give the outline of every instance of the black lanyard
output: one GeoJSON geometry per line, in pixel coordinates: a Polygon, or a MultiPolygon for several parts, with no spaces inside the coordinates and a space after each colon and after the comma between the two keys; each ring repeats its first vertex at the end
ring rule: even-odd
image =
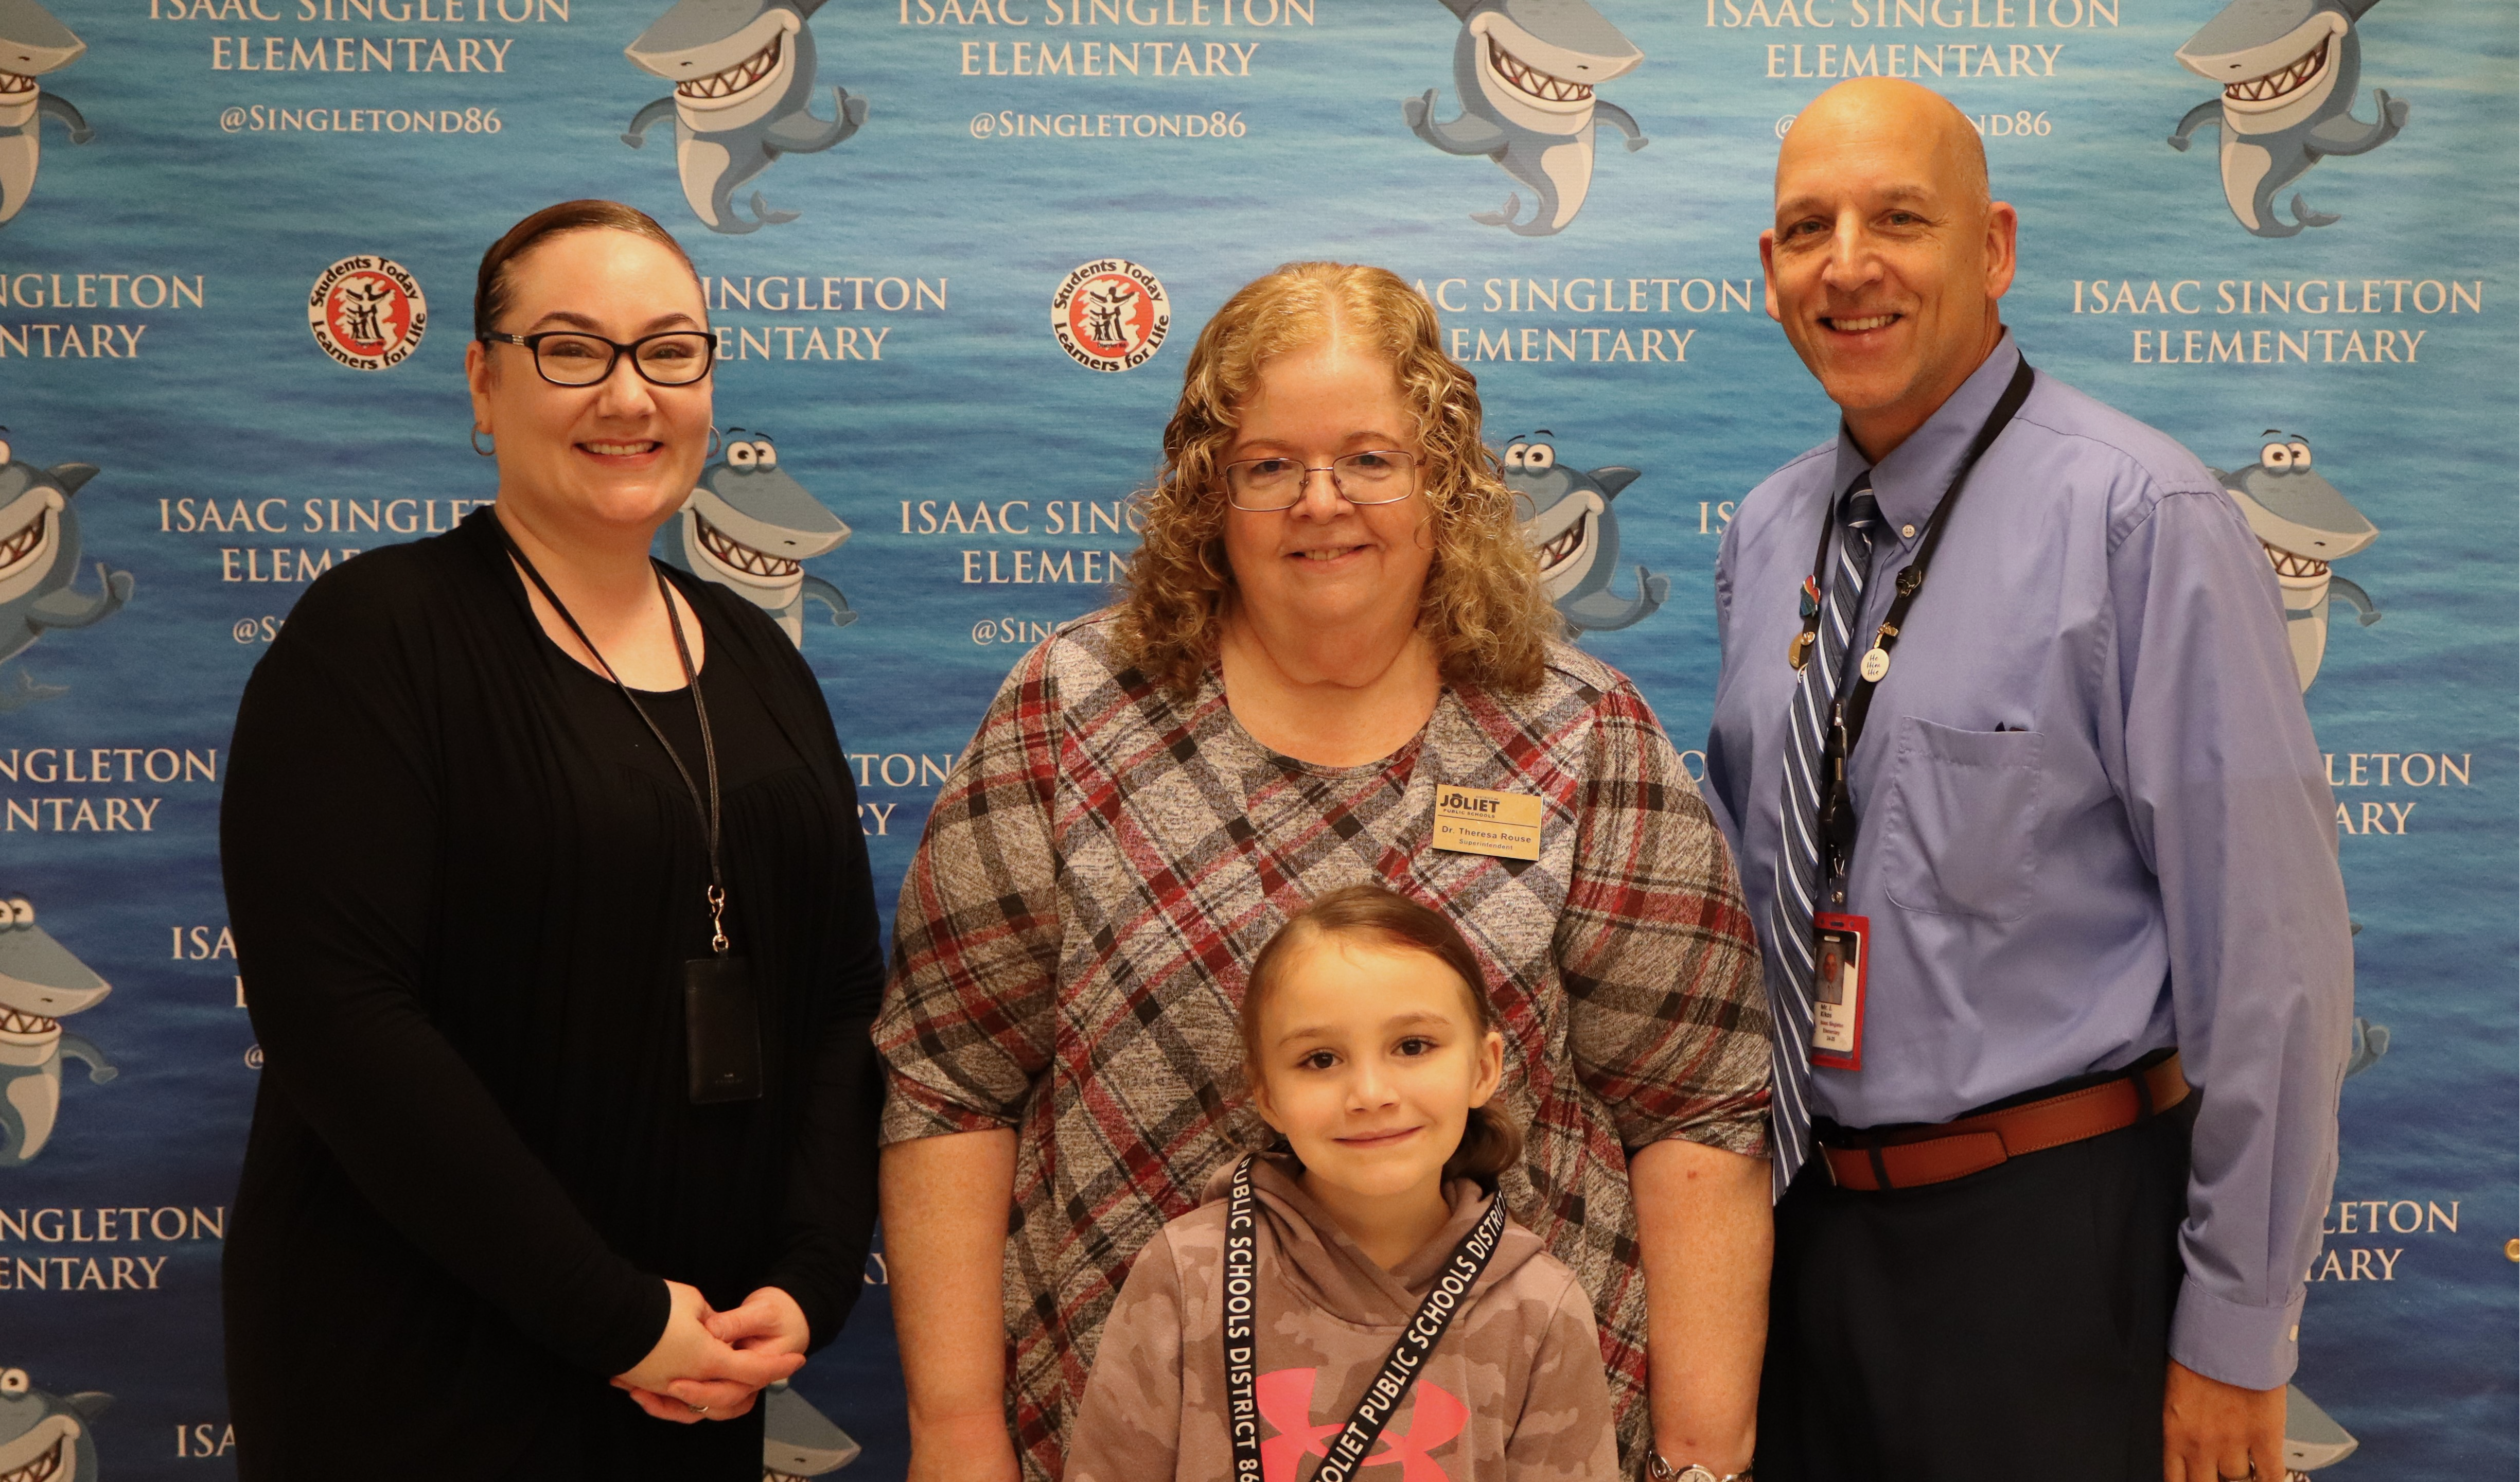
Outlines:
{"type": "MultiPolygon", "coordinates": [[[[1311,1478],[1311,1482],[1348,1482],[1406,1395],[1497,1248],[1507,1217],[1501,1193],[1493,1197],[1487,1213],[1462,1241],[1393,1346],[1380,1370],[1311,1478]]],[[[1228,1422],[1233,1451],[1233,1482],[1259,1482],[1262,1476],[1256,1393],[1256,1215],[1251,1174],[1257,1155],[1246,1155],[1237,1168],[1229,1193],[1225,1261],[1223,1343],[1229,1401],[1228,1422]]]]}
{"type": "Polygon", "coordinates": [[[700,819],[706,842],[709,872],[705,900],[712,922],[711,951],[722,959],[732,948],[722,921],[726,903],[721,863],[721,816],[718,773],[707,712],[673,596],[660,567],[653,572],[664,601],[680,662],[697,712],[707,786],[704,797],[692,773],[631,689],[618,676],[504,525],[498,531],[510,554],[645,724],[685,784],[700,819]]]}
{"type": "MultiPolygon", "coordinates": [[[[1852,856],[1858,825],[1847,776],[1848,760],[1863,732],[1878,678],[1886,675],[1890,651],[1895,648],[1914,601],[1925,582],[1928,566],[1977,463],[2013,419],[2033,388],[2034,373],[2024,357],[1972,441],[1931,516],[1915,557],[1896,577],[1896,596],[1871,644],[1882,657],[1873,661],[1868,653],[1851,679],[1843,674],[1824,734],[1819,769],[1824,790],[1818,821],[1821,888],[1832,892],[1836,906],[1844,905],[1843,874],[1852,856]]],[[[1813,575],[1804,590],[1815,599],[1793,651],[1798,663],[1817,651],[1818,625],[1824,620],[1828,551],[1838,524],[1833,507],[1823,515],[1813,575]]],[[[1855,656],[1851,645],[1840,663],[1855,656]]]]}

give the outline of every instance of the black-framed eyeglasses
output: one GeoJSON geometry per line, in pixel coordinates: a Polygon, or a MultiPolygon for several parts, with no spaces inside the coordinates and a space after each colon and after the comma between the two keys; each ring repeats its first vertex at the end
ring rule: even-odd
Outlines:
{"type": "Polygon", "coordinates": [[[1301,501],[1308,476],[1312,472],[1328,472],[1341,497],[1354,506],[1370,506],[1399,502],[1415,491],[1416,455],[1398,450],[1373,450],[1345,455],[1325,466],[1305,466],[1299,459],[1284,457],[1246,459],[1225,465],[1224,472],[1229,502],[1234,509],[1249,512],[1271,512],[1288,509],[1301,501]]]}
{"type": "Polygon", "coordinates": [[[706,332],[682,331],[653,334],[623,344],[580,331],[552,331],[526,335],[487,332],[477,337],[485,342],[508,343],[528,347],[540,376],[551,383],[573,387],[597,384],[610,376],[621,355],[627,351],[638,374],[652,384],[675,386],[694,384],[707,376],[715,358],[716,338],[706,332]]]}

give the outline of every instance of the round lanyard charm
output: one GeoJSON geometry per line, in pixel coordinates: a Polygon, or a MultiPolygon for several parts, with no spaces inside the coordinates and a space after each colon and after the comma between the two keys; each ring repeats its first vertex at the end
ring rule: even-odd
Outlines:
{"type": "Polygon", "coordinates": [[[1860,673],[1866,681],[1877,684],[1887,675],[1891,667],[1890,654],[1885,649],[1875,646],[1865,653],[1860,663],[1860,673]]]}
{"type": "Polygon", "coordinates": [[[1789,645],[1788,657],[1790,666],[1797,671],[1805,667],[1809,652],[1817,638],[1816,632],[1807,630],[1797,634],[1789,645]]]}

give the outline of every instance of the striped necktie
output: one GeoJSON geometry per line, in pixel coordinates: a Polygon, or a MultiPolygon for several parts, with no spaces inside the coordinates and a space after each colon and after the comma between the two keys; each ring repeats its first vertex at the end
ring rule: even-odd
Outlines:
{"type": "Polygon", "coordinates": [[[1842,679],[1853,630],[1860,617],[1878,512],[1868,472],[1857,478],[1845,502],[1815,651],[1802,668],[1791,703],[1768,946],[1780,967],[1773,985],[1772,1167],[1775,1196],[1779,1198],[1809,1155],[1812,1120],[1810,1046],[1815,969],[1811,924],[1821,896],[1818,817],[1825,780],[1820,773],[1826,720],[1842,679]]]}

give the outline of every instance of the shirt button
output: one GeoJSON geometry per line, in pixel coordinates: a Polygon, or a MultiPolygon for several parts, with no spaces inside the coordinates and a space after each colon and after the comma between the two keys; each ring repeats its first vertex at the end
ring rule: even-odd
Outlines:
{"type": "Polygon", "coordinates": [[[1901,525],[1901,532],[1903,539],[1913,539],[1916,533],[1915,526],[1912,523],[1901,525]]]}

